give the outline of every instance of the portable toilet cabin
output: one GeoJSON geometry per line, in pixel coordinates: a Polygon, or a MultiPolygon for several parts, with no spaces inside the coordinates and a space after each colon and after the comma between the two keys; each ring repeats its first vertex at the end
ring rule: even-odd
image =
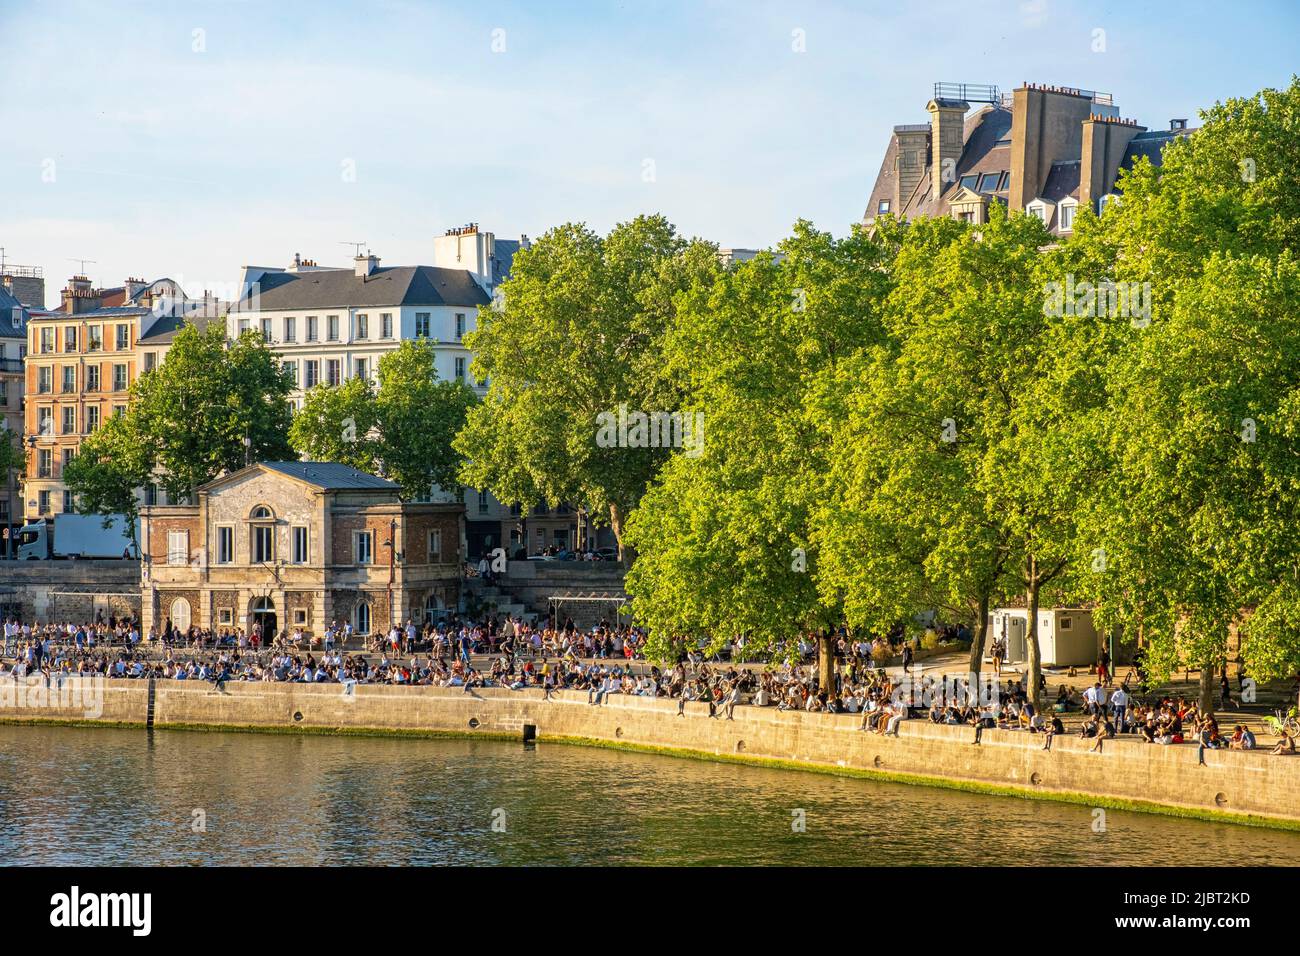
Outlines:
{"type": "MultiPolygon", "coordinates": [[[[1091,665],[1097,661],[1100,649],[1099,637],[1093,622],[1091,610],[1078,608],[1039,608],[1038,635],[1041,665],[1051,667],[1061,667],[1091,665]]],[[[991,613],[986,637],[985,658],[989,658],[991,643],[995,637],[1004,637],[1006,645],[1005,664],[1026,664],[1028,656],[1028,611],[1023,608],[998,608],[991,613]]]]}
{"type": "Polygon", "coordinates": [[[1026,609],[1006,608],[998,608],[991,613],[987,629],[984,653],[986,659],[991,659],[991,649],[993,641],[997,638],[1003,638],[1006,647],[1004,663],[1009,664],[1024,663],[1027,659],[1027,636],[1028,628],[1027,613],[1026,609]]]}
{"type": "Polygon", "coordinates": [[[1040,611],[1039,639],[1042,661],[1045,666],[1065,667],[1090,665],[1097,662],[1101,647],[1100,639],[1094,623],[1091,610],[1079,608],[1054,608],[1040,611]]]}

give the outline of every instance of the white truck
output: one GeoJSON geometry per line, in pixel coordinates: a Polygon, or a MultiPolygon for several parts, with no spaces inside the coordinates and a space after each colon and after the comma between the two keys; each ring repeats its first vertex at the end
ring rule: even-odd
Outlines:
{"type": "MultiPolygon", "coordinates": [[[[43,560],[65,558],[118,558],[138,556],[132,544],[132,537],[126,516],[120,514],[104,515],[59,514],[54,517],[53,522],[39,521],[25,524],[18,533],[17,559],[22,560],[43,560]]],[[[139,528],[137,519],[135,531],[137,541],[139,528]]]]}

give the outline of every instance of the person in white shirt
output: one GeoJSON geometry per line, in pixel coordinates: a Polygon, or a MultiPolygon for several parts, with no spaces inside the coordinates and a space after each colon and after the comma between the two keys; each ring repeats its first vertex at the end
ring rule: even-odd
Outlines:
{"type": "Polygon", "coordinates": [[[1124,722],[1129,701],[1128,696],[1122,685],[1112,693],[1110,700],[1110,709],[1117,733],[1124,733],[1124,722]]]}

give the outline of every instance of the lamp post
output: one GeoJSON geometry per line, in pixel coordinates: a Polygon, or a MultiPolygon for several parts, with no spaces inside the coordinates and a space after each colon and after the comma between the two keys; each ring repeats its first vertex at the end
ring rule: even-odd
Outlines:
{"type": "Polygon", "coordinates": [[[395,563],[396,551],[395,547],[397,523],[395,519],[390,519],[390,536],[385,545],[389,550],[389,574],[387,598],[390,630],[395,624],[393,597],[393,589],[395,574],[395,563]]]}

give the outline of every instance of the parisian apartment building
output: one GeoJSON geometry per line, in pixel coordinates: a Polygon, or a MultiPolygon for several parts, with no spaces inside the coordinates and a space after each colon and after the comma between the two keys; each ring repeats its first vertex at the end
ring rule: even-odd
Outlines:
{"type": "MultiPolygon", "coordinates": [[[[245,266],[239,301],[227,316],[227,333],[233,338],[247,331],[258,331],[287,367],[294,382],[293,403],[300,408],[306,392],[317,385],[337,386],[350,379],[363,378],[376,385],[379,360],[404,340],[423,339],[433,343],[439,378],[464,382],[485,396],[488,383],[475,381],[470,370],[473,357],[464,340],[477,326],[479,311],[490,306],[500,283],[508,276],[515,253],[529,245],[527,236],[507,241],[473,223],[447,231],[433,240],[431,265],[386,265],[372,250],[358,251],[350,268],[325,266],[296,254],[288,267],[245,266]]],[[[574,547],[579,536],[579,516],[574,508],[562,504],[553,509],[533,508],[525,519],[518,506],[505,506],[485,491],[467,489],[462,496],[466,514],[466,555],[475,559],[501,546],[511,553],[522,546],[533,552],[549,546],[574,547]]]]}
{"type": "Polygon", "coordinates": [[[1192,133],[1185,119],[1171,119],[1165,127],[1151,128],[1123,116],[1111,93],[1027,83],[1005,94],[996,87],[938,82],[925,108],[929,121],[895,125],[863,217],[868,225],[878,216],[892,214],[908,220],[921,216],[949,216],[976,224],[985,222],[992,203],[1039,217],[1054,236],[1070,235],[1080,207],[1098,212],[1114,197],[1119,174],[1144,157],[1159,165],[1165,144],[1192,133]]]}
{"type": "Polygon", "coordinates": [[[138,375],[152,367],[165,352],[166,343],[150,339],[186,320],[208,320],[229,306],[207,295],[191,299],[174,280],[129,279],[120,287],[96,288],[85,275],[74,275],[63,290],[59,309],[27,309],[24,369],[24,427],[27,456],[22,496],[23,514],[28,521],[76,511],[73,496],[62,480],[63,469],[77,453],[82,441],[112,415],[123,413],[128,405],[130,387],[138,375]]]}

